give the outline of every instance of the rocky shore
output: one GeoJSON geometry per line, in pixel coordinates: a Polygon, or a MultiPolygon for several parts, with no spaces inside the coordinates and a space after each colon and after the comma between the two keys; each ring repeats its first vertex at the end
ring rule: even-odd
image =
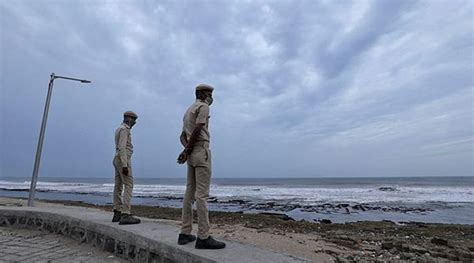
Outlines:
{"type": "MultiPolygon", "coordinates": [[[[284,214],[269,212],[250,214],[239,212],[219,212],[211,211],[210,216],[214,235],[228,239],[243,242],[308,258],[317,261],[332,262],[389,261],[447,262],[451,261],[474,262],[474,225],[446,224],[432,224],[417,222],[409,222],[397,223],[389,221],[376,222],[364,221],[341,224],[333,224],[328,219],[315,222],[303,220],[297,221],[284,214]]],[[[146,206],[133,206],[133,213],[142,217],[177,220],[178,225],[181,215],[181,209],[173,208],[146,206]]],[[[109,211],[113,208],[109,205],[94,205],[81,202],[69,201],[52,201],[68,205],[93,207],[109,211]]],[[[337,209],[349,208],[349,206],[335,205],[337,209]]],[[[361,205],[359,209],[371,209],[361,205]]],[[[358,210],[351,206],[350,209],[358,210]]],[[[321,210],[326,206],[322,205],[321,210]]]]}

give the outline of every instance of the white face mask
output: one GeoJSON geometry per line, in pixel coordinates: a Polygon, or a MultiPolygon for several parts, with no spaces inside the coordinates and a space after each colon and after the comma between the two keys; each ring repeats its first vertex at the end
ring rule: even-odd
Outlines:
{"type": "Polygon", "coordinates": [[[213,98],[211,97],[206,97],[206,99],[205,100],[208,105],[211,105],[213,102],[213,98]]]}

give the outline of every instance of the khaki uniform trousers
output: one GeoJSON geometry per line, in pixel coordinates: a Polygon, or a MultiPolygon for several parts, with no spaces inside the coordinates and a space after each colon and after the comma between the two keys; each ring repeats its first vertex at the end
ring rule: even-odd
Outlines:
{"type": "Polygon", "coordinates": [[[209,235],[210,226],[207,201],[209,196],[210,182],[212,172],[211,161],[211,153],[208,142],[197,141],[192,152],[187,161],[187,181],[186,190],[183,202],[182,215],[182,222],[181,233],[190,235],[192,230],[193,214],[192,205],[195,198],[196,201],[196,206],[198,221],[198,238],[203,239],[207,239],[209,235]]]}
{"type": "Polygon", "coordinates": [[[120,158],[117,154],[113,160],[113,164],[115,168],[115,181],[114,192],[113,197],[114,209],[126,214],[131,214],[131,201],[134,182],[132,169],[130,160],[132,156],[128,156],[128,175],[123,175],[122,170],[123,166],[120,158]]]}

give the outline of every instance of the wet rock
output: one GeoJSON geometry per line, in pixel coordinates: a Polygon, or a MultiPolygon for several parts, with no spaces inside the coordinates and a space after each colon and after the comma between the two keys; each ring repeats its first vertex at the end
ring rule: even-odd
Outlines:
{"type": "Polygon", "coordinates": [[[434,237],[434,238],[431,239],[431,243],[432,243],[437,245],[448,246],[448,241],[444,239],[434,237]]]}
{"type": "Polygon", "coordinates": [[[379,187],[378,190],[381,191],[389,191],[391,192],[396,191],[400,191],[395,187],[379,187]]]}
{"type": "Polygon", "coordinates": [[[274,217],[276,217],[285,221],[296,221],[293,218],[285,214],[277,213],[267,212],[263,212],[258,214],[273,216],[274,217]]]}
{"type": "Polygon", "coordinates": [[[398,252],[397,248],[394,247],[389,250],[389,252],[392,254],[394,254],[398,253],[398,252]]]}
{"type": "Polygon", "coordinates": [[[426,249],[420,246],[414,245],[410,245],[409,247],[409,251],[412,252],[422,254],[428,253],[430,252],[426,249]]]}
{"type": "Polygon", "coordinates": [[[402,244],[401,247],[401,251],[404,252],[410,252],[410,246],[407,244],[402,244]]]}
{"type": "Polygon", "coordinates": [[[471,256],[472,253],[468,252],[470,251],[460,250],[456,250],[455,252],[458,257],[458,260],[460,260],[464,262],[468,262],[473,259],[471,256]]]}
{"type": "Polygon", "coordinates": [[[437,258],[435,257],[443,258],[447,258],[447,254],[444,252],[435,252],[437,251],[431,253],[433,257],[437,258]]]}
{"type": "Polygon", "coordinates": [[[404,260],[408,260],[414,258],[416,255],[413,253],[403,253],[400,255],[400,259],[404,260]]]}
{"type": "Polygon", "coordinates": [[[448,253],[447,255],[447,259],[450,260],[454,261],[458,261],[459,259],[457,255],[451,252],[452,253],[448,253]]]}
{"type": "Polygon", "coordinates": [[[323,219],[319,221],[321,222],[319,223],[326,224],[332,224],[332,221],[328,219],[323,219]]]}
{"type": "Polygon", "coordinates": [[[381,248],[387,250],[392,250],[390,249],[394,248],[394,243],[391,241],[385,241],[387,242],[382,242],[381,248]]]}

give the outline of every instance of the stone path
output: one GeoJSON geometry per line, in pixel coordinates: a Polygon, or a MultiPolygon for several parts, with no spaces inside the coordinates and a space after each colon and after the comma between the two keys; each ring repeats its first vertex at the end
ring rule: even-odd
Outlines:
{"type": "Polygon", "coordinates": [[[98,249],[88,244],[81,244],[74,240],[59,235],[53,234],[43,231],[24,229],[18,229],[1,227],[0,230],[0,262],[90,262],[127,262],[127,261],[117,258],[111,254],[98,249]]]}

